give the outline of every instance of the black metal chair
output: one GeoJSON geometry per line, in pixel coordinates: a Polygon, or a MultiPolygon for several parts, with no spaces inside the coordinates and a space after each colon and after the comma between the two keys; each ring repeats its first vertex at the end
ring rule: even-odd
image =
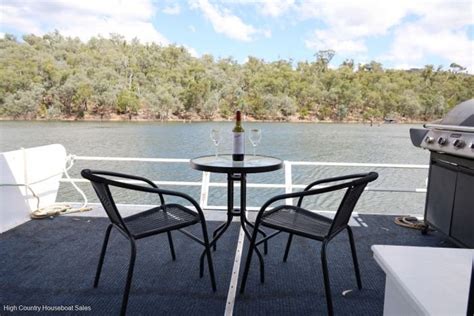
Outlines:
{"type": "Polygon", "coordinates": [[[186,194],[174,191],[159,189],[151,180],[141,177],[113,172],[84,169],[81,173],[83,177],[91,181],[92,185],[100,200],[111,222],[107,228],[94,281],[94,289],[98,286],[99,280],[111,230],[113,226],[130,241],[131,249],[131,255],[121,309],[121,315],[125,315],[127,306],[135,262],[136,252],[135,240],[163,233],[167,233],[172,259],[176,259],[171,232],[176,229],[204,246],[208,262],[209,270],[213,291],[217,291],[212,260],[206,224],[203,212],[197,202],[186,194]],[[128,217],[122,218],[117,208],[109,187],[117,187],[137,191],[158,194],[161,205],[128,217]],[[164,195],[179,197],[191,203],[197,211],[195,211],[178,204],[165,204],[164,195]],[[202,227],[203,241],[181,228],[200,223],[202,227]],[[150,186],[143,186],[132,183],[119,181],[114,178],[142,181],[150,186]]]}
{"type": "MultiPolygon", "coordinates": [[[[281,232],[289,233],[283,261],[287,260],[292,240],[294,235],[322,241],[321,256],[328,313],[333,316],[333,310],[326,254],[327,243],[343,230],[347,229],[349,237],[358,288],[362,289],[362,285],[352,231],[348,223],[354,208],[358,200],[368,183],[377,179],[378,174],[374,172],[362,174],[355,174],[315,181],[307,186],[303,191],[275,196],[266,202],[261,208],[256,218],[255,225],[250,243],[249,249],[240,289],[240,294],[244,293],[253,252],[258,245],[281,232]],[[301,207],[304,197],[335,191],[346,189],[344,195],[333,220],[305,209],[301,207]],[[261,225],[278,231],[257,242],[257,230],[261,225]],[[297,206],[287,205],[280,205],[270,210],[266,209],[275,202],[289,198],[299,198],[297,206]],[[330,186],[326,186],[312,189],[313,187],[332,182],[340,182],[330,186]]],[[[262,284],[264,280],[262,265],[260,269],[262,284]]]]}

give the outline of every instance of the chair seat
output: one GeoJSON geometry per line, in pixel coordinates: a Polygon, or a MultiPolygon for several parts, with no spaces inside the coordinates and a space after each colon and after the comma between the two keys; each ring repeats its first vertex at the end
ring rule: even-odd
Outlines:
{"type": "Polygon", "coordinates": [[[136,238],[140,238],[163,232],[185,227],[199,222],[198,214],[183,206],[176,204],[167,204],[163,212],[163,205],[125,218],[124,220],[131,234],[136,238]]]}
{"type": "Polygon", "coordinates": [[[323,240],[328,233],[332,223],[331,219],[299,207],[288,205],[282,205],[284,206],[279,206],[270,211],[269,211],[262,216],[261,224],[274,229],[286,231],[295,234],[319,240],[323,240]]]}

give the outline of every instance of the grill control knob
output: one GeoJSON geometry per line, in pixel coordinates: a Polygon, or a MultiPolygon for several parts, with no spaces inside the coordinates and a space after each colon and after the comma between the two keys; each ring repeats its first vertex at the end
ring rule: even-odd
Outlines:
{"type": "Polygon", "coordinates": [[[447,143],[447,139],[443,137],[439,137],[437,141],[440,146],[442,146],[446,144],[447,143]]]}
{"type": "Polygon", "coordinates": [[[434,138],[430,136],[428,136],[424,139],[426,143],[430,144],[434,142],[434,138]]]}
{"type": "Polygon", "coordinates": [[[470,148],[473,149],[474,149],[474,142],[473,142],[470,144],[470,148]]]}
{"type": "Polygon", "coordinates": [[[455,141],[454,139],[453,145],[457,148],[463,148],[465,146],[465,142],[464,141],[460,139],[456,139],[455,141]]]}

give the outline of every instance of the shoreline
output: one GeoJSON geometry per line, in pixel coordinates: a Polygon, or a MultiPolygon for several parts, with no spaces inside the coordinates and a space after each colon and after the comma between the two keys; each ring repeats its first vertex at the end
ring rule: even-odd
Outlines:
{"type": "MultiPolygon", "coordinates": [[[[233,122],[233,119],[226,119],[222,118],[208,119],[195,118],[191,119],[178,119],[176,118],[163,120],[159,119],[137,118],[130,119],[119,117],[114,117],[105,119],[101,119],[97,117],[91,117],[79,119],[73,117],[69,118],[57,118],[53,119],[37,118],[32,119],[5,117],[0,117],[0,122],[107,122],[146,123],[152,123],[156,122],[161,123],[197,123],[220,122],[233,122]]],[[[272,120],[268,119],[262,120],[246,117],[242,122],[271,123],[310,123],[333,124],[362,124],[378,126],[379,125],[404,124],[421,124],[426,123],[429,121],[404,119],[390,121],[380,120],[369,121],[367,120],[345,120],[341,121],[333,120],[322,120],[300,119],[293,118],[286,120],[272,120]]]]}

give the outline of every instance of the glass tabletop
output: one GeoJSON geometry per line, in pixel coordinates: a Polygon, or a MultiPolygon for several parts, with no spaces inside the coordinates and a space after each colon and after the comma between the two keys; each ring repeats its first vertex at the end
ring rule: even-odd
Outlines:
{"type": "Polygon", "coordinates": [[[283,160],[274,157],[257,155],[245,155],[244,161],[232,161],[232,155],[221,155],[217,156],[213,155],[211,156],[204,156],[191,159],[191,167],[197,170],[221,173],[254,173],[267,172],[277,170],[283,168],[283,160]]]}

